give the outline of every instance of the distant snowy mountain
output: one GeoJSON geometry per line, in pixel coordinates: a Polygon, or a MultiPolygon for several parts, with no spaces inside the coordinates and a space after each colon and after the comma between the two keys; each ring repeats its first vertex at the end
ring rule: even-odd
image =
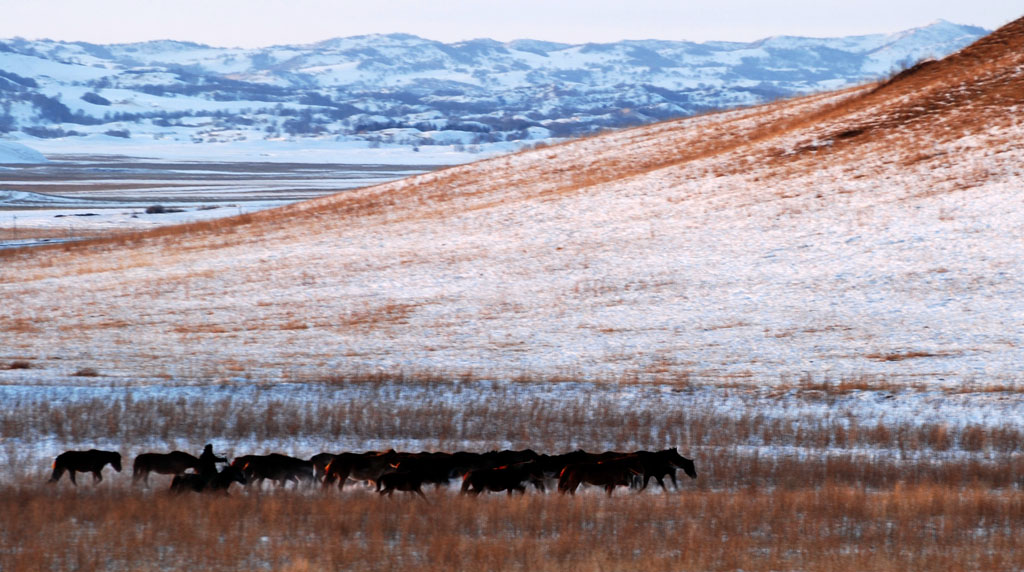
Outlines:
{"type": "Polygon", "coordinates": [[[105,45],[12,39],[0,41],[0,134],[19,139],[71,137],[213,142],[264,139],[324,138],[380,144],[464,146],[571,136],[851,85],[885,76],[927,57],[943,57],[988,33],[983,29],[940,21],[928,26],[898,33],[838,38],[773,37],[751,43],[659,41],[655,40],[576,45],[526,40],[503,43],[486,39],[449,44],[401,34],[339,38],[308,45],[229,50],[176,41],[105,45]]]}

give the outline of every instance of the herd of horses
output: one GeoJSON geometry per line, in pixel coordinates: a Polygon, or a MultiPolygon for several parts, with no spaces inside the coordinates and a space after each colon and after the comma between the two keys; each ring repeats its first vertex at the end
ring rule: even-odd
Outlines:
{"type": "MultiPolygon", "coordinates": [[[[539,454],[532,450],[508,450],[472,453],[373,451],[361,453],[320,453],[307,460],[280,454],[239,456],[230,461],[213,453],[211,445],[207,445],[199,457],[179,451],[140,454],[134,459],[132,481],[148,486],[150,473],[173,475],[171,493],[212,492],[225,494],[233,483],[260,488],[267,479],[282,487],[288,484],[343,488],[350,482],[367,482],[380,494],[389,496],[396,490],[424,497],[423,485],[447,486],[455,479],[461,479],[461,493],[475,495],[489,491],[525,494],[528,485],[543,492],[555,481],[559,493],[573,495],[581,485],[602,486],[608,496],[619,486],[645,490],[652,478],[666,491],[665,477],[677,488],[676,470],[680,469],[692,479],[697,476],[693,460],[681,456],[675,448],[653,451],[591,453],[581,450],[555,455],[539,454]]],[[[118,473],[122,469],[120,453],[93,449],[86,451],[68,451],[59,455],[54,462],[50,483],[57,483],[65,472],[74,484],[76,472],[93,473],[95,483],[102,481],[102,470],[108,463],[118,473]]]]}

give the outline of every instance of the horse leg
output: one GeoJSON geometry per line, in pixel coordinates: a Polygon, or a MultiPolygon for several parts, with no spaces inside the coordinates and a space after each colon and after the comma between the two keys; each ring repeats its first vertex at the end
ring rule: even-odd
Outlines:
{"type": "Polygon", "coordinates": [[[68,468],[68,474],[69,478],[73,485],[77,486],[76,477],[75,478],[76,471],[73,469],[68,468]]]}
{"type": "Polygon", "coordinates": [[[570,475],[566,474],[562,474],[559,478],[557,485],[558,492],[563,495],[567,492],[574,494],[574,486],[570,492],[570,488],[571,480],[570,475]]]}
{"type": "Polygon", "coordinates": [[[668,491],[666,484],[665,486],[664,478],[663,476],[659,476],[658,475],[657,480],[664,492],[668,491]]]}
{"type": "Polygon", "coordinates": [[[642,491],[646,489],[649,483],[649,481],[653,475],[651,474],[646,474],[646,472],[643,476],[642,481],[642,485],[640,486],[638,490],[642,491]]]}
{"type": "Polygon", "coordinates": [[[664,479],[662,475],[654,474],[652,476],[661,487],[663,491],[667,491],[667,487],[665,486],[664,479]]]}
{"type": "Polygon", "coordinates": [[[94,484],[96,484],[103,481],[102,472],[102,468],[100,468],[92,471],[94,479],[94,484]]]}
{"type": "Polygon", "coordinates": [[[581,481],[573,480],[569,480],[563,488],[560,482],[559,492],[563,494],[566,492],[573,496],[581,481]]]}

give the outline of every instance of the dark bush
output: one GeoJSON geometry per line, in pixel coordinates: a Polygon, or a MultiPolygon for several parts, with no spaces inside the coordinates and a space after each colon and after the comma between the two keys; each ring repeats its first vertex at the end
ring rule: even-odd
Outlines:
{"type": "Polygon", "coordinates": [[[175,213],[184,212],[184,209],[176,208],[169,208],[162,205],[153,205],[146,208],[145,212],[148,214],[158,214],[175,213]]]}
{"type": "Polygon", "coordinates": [[[81,96],[82,100],[96,105],[107,106],[111,105],[111,102],[107,99],[97,94],[92,92],[88,92],[81,96]]]}
{"type": "Polygon", "coordinates": [[[71,136],[78,136],[83,134],[73,130],[65,130],[59,127],[55,128],[51,128],[30,126],[26,126],[21,129],[22,132],[28,135],[40,138],[57,138],[71,136]]]}

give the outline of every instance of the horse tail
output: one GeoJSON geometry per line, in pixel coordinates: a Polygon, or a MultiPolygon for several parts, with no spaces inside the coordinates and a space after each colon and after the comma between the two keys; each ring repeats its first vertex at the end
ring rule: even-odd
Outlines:
{"type": "Polygon", "coordinates": [[[53,472],[49,481],[50,483],[54,483],[58,481],[66,470],[62,463],[58,463],[56,459],[52,465],[53,472]]]}
{"type": "Polygon", "coordinates": [[[149,471],[142,455],[136,457],[133,463],[133,470],[132,475],[134,483],[145,478],[148,484],[148,475],[149,471]]]}

